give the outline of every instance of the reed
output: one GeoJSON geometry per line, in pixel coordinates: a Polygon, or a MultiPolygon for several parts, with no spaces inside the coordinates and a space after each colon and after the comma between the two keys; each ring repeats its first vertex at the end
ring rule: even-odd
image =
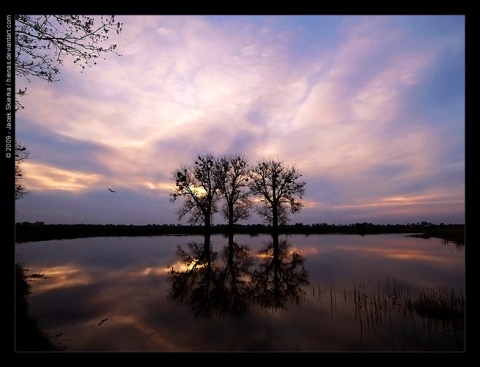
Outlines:
{"type": "Polygon", "coordinates": [[[353,306],[352,315],[355,321],[359,323],[360,331],[360,339],[383,328],[389,329],[393,349],[398,347],[405,348],[409,335],[415,342],[419,334],[426,331],[430,337],[440,333],[453,338],[458,341],[459,348],[463,347],[464,313],[465,302],[462,294],[450,287],[442,286],[436,289],[424,288],[415,296],[411,294],[410,286],[389,275],[382,279],[353,280],[351,288],[346,285],[336,290],[334,285],[330,284],[317,285],[317,289],[312,290],[314,298],[318,298],[321,306],[324,299],[324,306],[329,307],[332,319],[336,308],[337,294],[343,301],[347,310],[351,304],[353,306]],[[409,323],[405,325],[401,320],[405,320],[409,323]],[[423,329],[419,329],[423,322],[423,329]]]}
{"type": "Polygon", "coordinates": [[[450,320],[463,319],[464,315],[464,298],[462,294],[457,295],[454,289],[450,287],[439,287],[438,290],[431,289],[423,290],[421,291],[418,299],[409,303],[409,307],[422,317],[426,317],[437,320],[450,320]]]}

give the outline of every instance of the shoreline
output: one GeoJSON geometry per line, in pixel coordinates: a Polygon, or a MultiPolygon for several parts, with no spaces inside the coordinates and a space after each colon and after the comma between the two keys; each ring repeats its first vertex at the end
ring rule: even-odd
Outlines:
{"type": "MultiPolygon", "coordinates": [[[[22,243],[39,241],[95,237],[150,236],[173,235],[193,235],[206,234],[204,226],[182,225],[120,225],[108,224],[104,225],[90,224],[54,224],[16,223],[15,242],[22,243]]],[[[330,225],[326,224],[312,225],[304,225],[300,224],[279,226],[278,234],[298,234],[302,235],[323,234],[341,234],[362,235],[385,234],[408,234],[415,237],[428,238],[440,238],[448,242],[453,242],[464,245],[465,225],[458,224],[423,225],[419,224],[409,225],[377,225],[369,223],[358,223],[351,225],[330,225]]],[[[247,234],[252,235],[269,234],[273,231],[270,225],[234,225],[233,234],[247,234]]],[[[209,234],[229,234],[229,225],[214,225],[209,230],[209,234]]]]}

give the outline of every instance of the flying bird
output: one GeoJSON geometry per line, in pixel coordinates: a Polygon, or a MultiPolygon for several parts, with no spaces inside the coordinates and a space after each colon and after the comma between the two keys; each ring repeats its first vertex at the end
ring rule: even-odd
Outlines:
{"type": "Polygon", "coordinates": [[[104,318],[106,319],[102,319],[98,324],[98,326],[99,326],[104,323],[104,322],[108,320],[108,318],[104,318]]]}
{"type": "Polygon", "coordinates": [[[117,192],[109,188],[108,189],[109,191],[113,193],[115,193],[117,192]]]}

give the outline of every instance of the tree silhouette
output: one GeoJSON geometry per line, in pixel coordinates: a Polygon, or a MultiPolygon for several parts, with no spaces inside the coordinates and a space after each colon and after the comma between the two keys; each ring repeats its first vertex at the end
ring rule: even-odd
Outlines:
{"type": "Polygon", "coordinates": [[[249,218],[249,213],[252,203],[249,199],[248,182],[249,169],[247,159],[239,155],[222,156],[217,162],[217,168],[216,172],[220,194],[224,197],[225,202],[222,208],[222,213],[224,217],[228,222],[230,232],[233,232],[233,226],[238,220],[249,218]]]}
{"type": "Polygon", "coordinates": [[[175,181],[175,192],[171,194],[171,201],[174,202],[180,197],[184,199],[183,204],[177,212],[180,221],[185,215],[190,214],[189,223],[196,224],[203,221],[206,230],[208,231],[211,225],[213,214],[217,212],[218,190],[218,182],[216,174],[216,161],[212,154],[208,154],[203,156],[199,155],[193,165],[184,165],[179,169],[175,170],[172,174],[175,181]]]}
{"type": "Polygon", "coordinates": [[[256,210],[261,216],[265,217],[268,222],[272,224],[274,232],[277,232],[279,224],[285,224],[288,220],[288,209],[292,214],[297,212],[302,208],[302,203],[296,199],[297,196],[301,199],[305,191],[305,182],[298,181],[301,176],[295,167],[286,166],[282,161],[270,160],[259,162],[252,170],[250,176],[251,179],[249,185],[252,194],[260,197],[260,204],[256,210]]]}
{"type": "Polygon", "coordinates": [[[28,157],[30,153],[25,146],[20,143],[16,141],[15,144],[15,188],[14,190],[15,200],[20,199],[26,194],[26,189],[21,180],[23,176],[23,172],[21,167],[21,163],[23,163],[28,157]]]}
{"type": "MultiPolygon", "coordinates": [[[[100,44],[108,40],[110,30],[119,34],[122,30],[122,23],[116,21],[114,16],[106,16],[94,17],[82,15],[32,15],[16,14],[15,19],[15,72],[18,77],[24,77],[30,82],[31,77],[39,78],[49,82],[56,81],[55,77],[60,73],[60,68],[66,56],[73,57],[73,63],[79,65],[83,71],[85,67],[95,65],[98,58],[104,53],[116,53],[116,43],[103,48],[100,44]]],[[[26,94],[26,88],[17,90],[17,95],[22,96],[26,94]]],[[[23,108],[17,97],[16,104],[16,110],[23,108]]]]}

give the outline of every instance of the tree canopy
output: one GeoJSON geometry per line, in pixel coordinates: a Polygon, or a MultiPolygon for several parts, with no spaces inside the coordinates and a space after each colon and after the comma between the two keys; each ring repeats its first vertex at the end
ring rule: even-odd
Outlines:
{"type": "Polygon", "coordinates": [[[247,219],[250,214],[250,210],[252,203],[249,197],[248,187],[249,175],[249,168],[247,159],[239,155],[221,156],[217,161],[217,177],[219,190],[225,201],[222,207],[222,213],[224,217],[228,222],[230,226],[242,219],[247,219]]]}
{"type": "Polygon", "coordinates": [[[190,214],[189,222],[193,224],[203,222],[207,228],[210,227],[213,214],[218,211],[217,205],[218,197],[217,193],[218,187],[218,182],[216,174],[216,158],[209,154],[204,155],[199,155],[193,165],[185,165],[173,172],[172,175],[175,182],[175,192],[171,194],[171,202],[176,201],[180,196],[184,199],[183,204],[177,212],[179,220],[186,215],[190,214]]]}
{"type": "Polygon", "coordinates": [[[251,193],[259,197],[260,203],[257,209],[258,214],[264,217],[267,221],[272,223],[273,227],[277,228],[279,224],[285,224],[288,220],[288,212],[297,213],[302,208],[302,202],[296,198],[302,199],[305,192],[305,182],[299,180],[302,175],[300,174],[295,166],[290,167],[284,164],[282,161],[269,159],[258,163],[252,170],[250,175],[251,179],[250,186],[251,193]]]}
{"type": "Polygon", "coordinates": [[[232,229],[233,224],[242,219],[247,219],[254,204],[252,197],[257,197],[256,211],[277,229],[279,224],[285,224],[288,220],[288,212],[295,213],[301,209],[302,205],[300,200],[305,191],[305,182],[300,181],[301,175],[295,166],[289,167],[281,161],[267,160],[258,163],[255,167],[251,168],[246,158],[240,155],[225,155],[217,158],[211,154],[199,155],[193,165],[183,165],[172,173],[175,184],[174,193],[170,194],[172,203],[179,197],[183,197],[184,201],[177,214],[181,220],[186,214],[190,214],[189,222],[193,224],[203,222],[207,228],[212,224],[213,215],[218,212],[218,204],[222,201],[222,214],[232,229]]]}
{"type": "MultiPolygon", "coordinates": [[[[88,66],[92,66],[97,63],[97,59],[102,58],[104,54],[111,53],[119,55],[116,51],[116,43],[105,46],[101,45],[109,39],[109,32],[114,32],[119,35],[122,30],[122,23],[115,20],[115,16],[100,16],[96,17],[83,15],[26,15],[20,14],[15,16],[15,72],[17,77],[25,78],[30,82],[32,78],[39,78],[49,82],[57,81],[56,77],[60,72],[66,56],[73,59],[73,63],[79,65],[82,71],[88,66]]],[[[16,90],[18,96],[25,95],[27,88],[16,90]]],[[[23,107],[17,97],[16,104],[17,110],[23,107]]]]}

